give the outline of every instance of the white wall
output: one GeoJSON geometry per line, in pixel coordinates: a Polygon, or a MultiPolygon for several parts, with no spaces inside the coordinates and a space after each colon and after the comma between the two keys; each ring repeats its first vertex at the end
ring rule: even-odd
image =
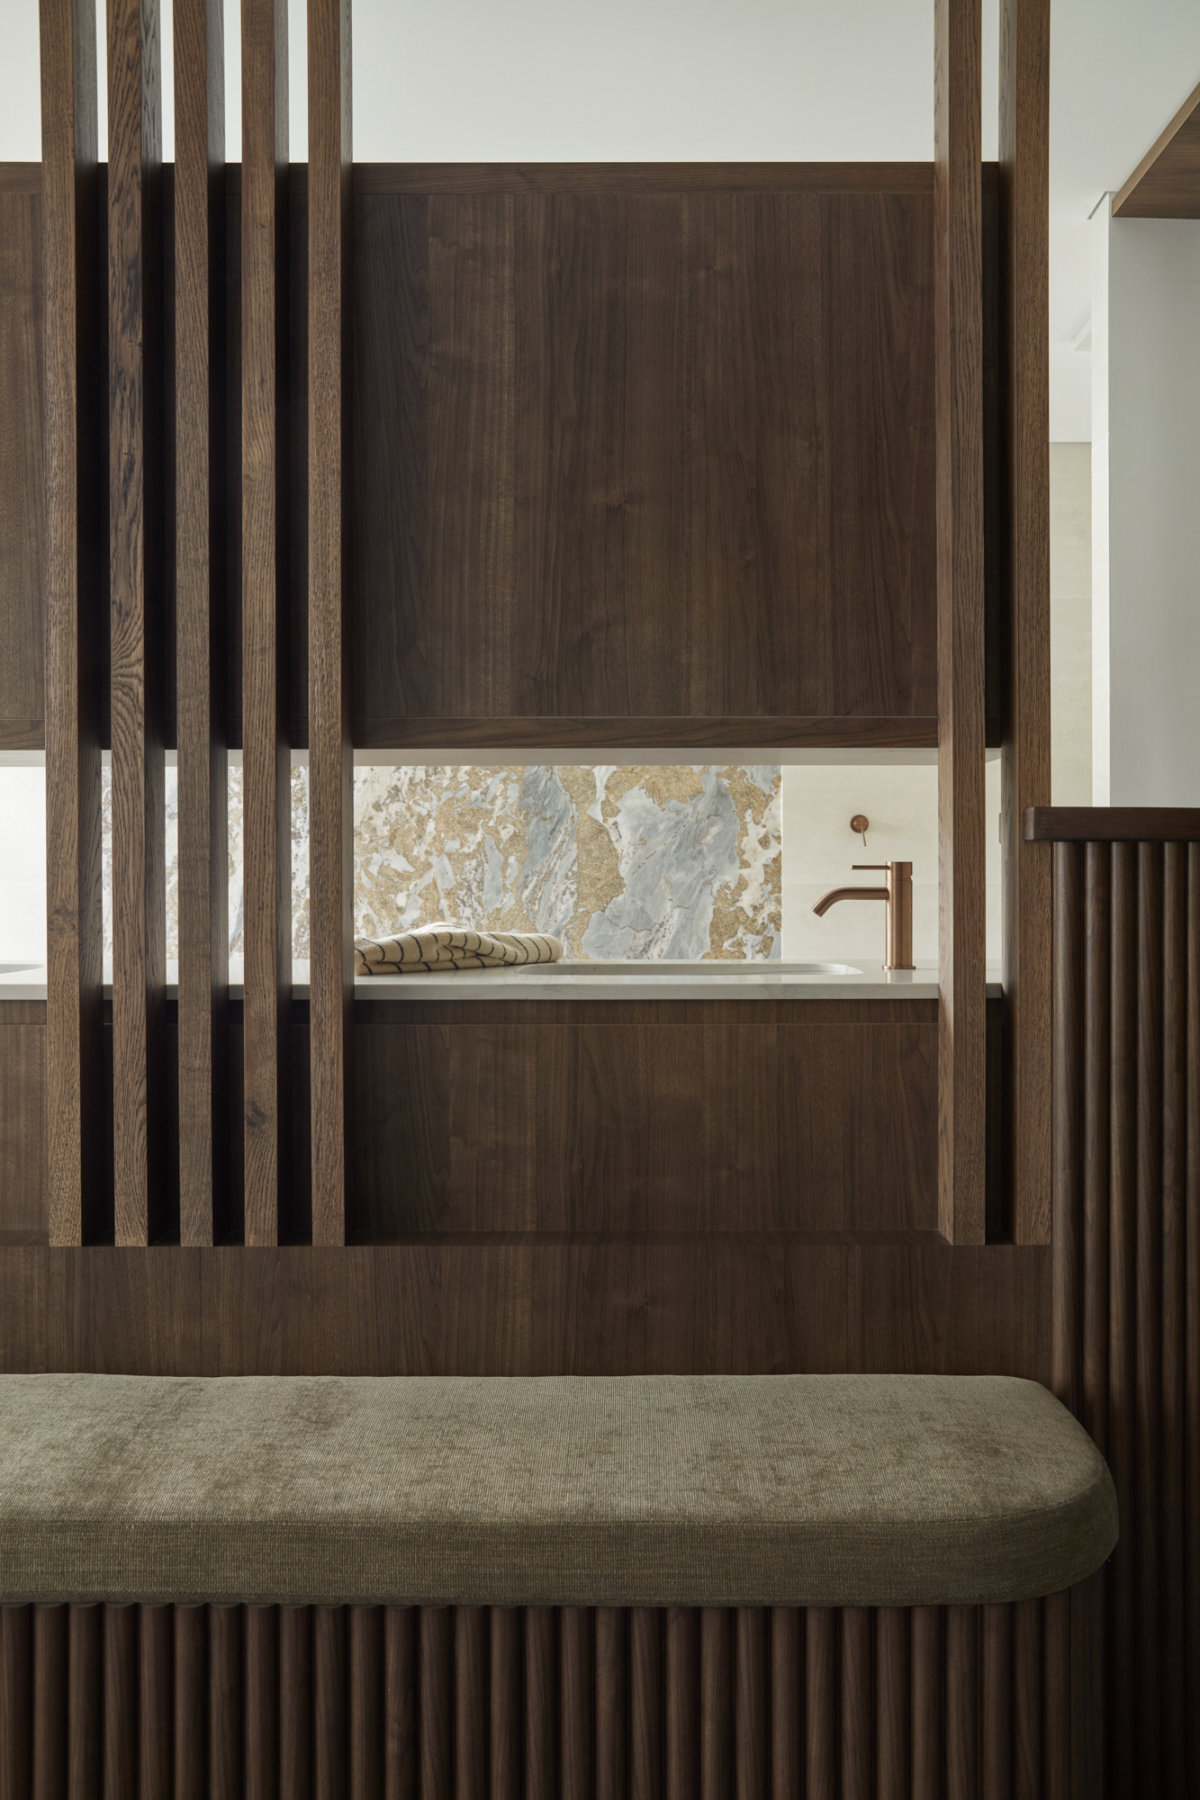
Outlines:
{"type": "Polygon", "coordinates": [[[1094,272],[1093,349],[1093,555],[1094,791],[1097,805],[1200,805],[1200,452],[1196,438],[1200,410],[1200,221],[1114,220],[1106,200],[1093,221],[1094,272]]]}

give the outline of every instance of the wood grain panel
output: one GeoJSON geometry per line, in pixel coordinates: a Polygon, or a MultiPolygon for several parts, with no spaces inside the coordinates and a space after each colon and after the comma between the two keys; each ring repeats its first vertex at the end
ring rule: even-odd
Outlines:
{"type": "Polygon", "coordinates": [[[222,1177],[228,1124],[223,1045],[227,1022],[228,936],[227,772],[223,663],[227,649],[224,527],[225,185],[224,27],[221,0],[176,0],[173,14],[175,126],[174,205],[174,522],[178,885],[179,1229],[183,1245],[214,1242],[215,1190],[222,1177]]]}
{"type": "Polygon", "coordinates": [[[1200,219],[1200,86],[1195,88],[1114,197],[1112,204],[1113,217],[1200,219]]]}
{"type": "Polygon", "coordinates": [[[287,348],[286,254],[287,70],[287,18],[284,0],[246,0],[242,14],[241,342],[241,526],[244,956],[245,1045],[243,1078],[244,1232],[248,1245],[277,1242],[287,1139],[287,1016],[291,979],[290,837],[290,763],[287,745],[285,675],[287,471],[282,414],[287,348]]]}
{"type": "Polygon", "coordinates": [[[46,1047],[46,1006],[37,1002],[0,1002],[0,1094],[4,1095],[2,1128],[0,1132],[0,1244],[27,1240],[48,1241],[45,1170],[47,1141],[45,1109],[47,1090],[46,1047]]]}
{"type": "Polygon", "coordinates": [[[1000,149],[1008,377],[1009,523],[1008,689],[1002,759],[1002,850],[1005,918],[1004,970],[1012,1061],[1009,1089],[1012,1154],[1012,1229],[1017,1242],[1045,1242],[1049,1239],[1051,1143],[1051,869],[1047,850],[1021,842],[1025,810],[1050,803],[1049,454],[1048,244],[1049,240],[1049,0],[1001,0],[1000,149]]]}
{"type": "Polygon", "coordinates": [[[981,185],[981,20],[979,7],[940,0],[935,9],[936,390],[938,662],[939,954],[939,1221],[949,1241],[980,1244],[985,1237],[986,1061],[985,670],[982,196],[981,185]]]}
{"type": "Polygon", "coordinates": [[[5,397],[0,423],[0,748],[40,747],[44,740],[44,631],[30,625],[45,618],[46,499],[44,442],[43,335],[45,304],[41,167],[37,164],[9,164],[0,169],[0,392],[5,397]]]}
{"type": "Polygon", "coordinates": [[[396,192],[359,178],[356,208],[355,391],[373,395],[355,421],[355,732],[359,741],[503,741],[571,729],[576,742],[697,730],[700,719],[812,732],[818,719],[878,736],[919,720],[925,742],[934,710],[932,280],[928,192],[699,191],[654,192],[582,182],[575,188],[396,192]]]}
{"type": "Polygon", "coordinates": [[[47,1105],[57,1124],[48,1145],[47,1208],[52,1242],[82,1243],[98,1225],[102,968],[99,643],[101,635],[101,543],[96,459],[106,441],[100,427],[100,325],[103,314],[97,260],[99,205],[95,12],[92,0],[47,0],[40,10],[41,92],[44,187],[42,224],[45,289],[44,462],[46,523],[45,624],[48,983],[47,1018],[47,1105]]]}
{"type": "Polygon", "coordinates": [[[1030,808],[1025,815],[1025,833],[1027,840],[1037,842],[1134,843],[1193,843],[1200,839],[1200,809],[1167,807],[1039,807],[1030,808]]]}
{"type": "Polygon", "coordinates": [[[360,1008],[356,1055],[362,1117],[371,1119],[370,1154],[359,1159],[354,1236],[370,1242],[421,1231],[842,1231],[936,1229],[934,1029],[899,1012],[890,1023],[806,1023],[802,1009],[787,1023],[708,1023],[700,1014],[673,1022],[594,1023],[584,1007],[567,1023],[482,1022],[419,1023],[423,1008],[405,1009],[406,1023],[360,1008]]]}
{"type": "Polygon", "coordinates": [[[309,150],[307,236],[307,524],[309,735],[309,874],[312,1232],[316,1244],[344,1242],[347,1199],[353,986],[353,771],[350,722],[348,586],[343,526],[348,472],[348,424],[351,113],[350,0],[308,0],[309,150]]]}
{"type": "Polygon", "coordinates": [[[108,187],[109,547],[111,640],[114,1230],[117,1244],[146,1244],[159,1229],[166,1151],[162,1128],[165,1086],[165,769],[163,739],[162,288],[161,82],[158,0],[112,0],[108,8],[108,187]]]}
{"type": "Polygon", "coordinates": [[[698,190],[768,193],[774,191],[864,194],[930,195],[934,172],[928,162],[727,162],[573,163],[574,164],[358,163],[355,183],[368,194],[579,194],[600,193],[669,194],[698,190]]]}

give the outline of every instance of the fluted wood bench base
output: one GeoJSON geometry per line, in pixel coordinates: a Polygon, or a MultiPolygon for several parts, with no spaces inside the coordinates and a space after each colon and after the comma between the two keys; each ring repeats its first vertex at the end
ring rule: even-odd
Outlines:
{"type": "Polygon", "coordinates": [[[349,1796],[351,1800],[610,1800],[802,1800],[975,1800],[1093,1800],[1104,1791],[1098,1769],[1100,1586],[1092,1579],[1070,1593],[1006,1606],[872,1609],[253,1607],[23,1606],[0,1609],[0,1791],[47,1800],[102,1800],[102,1796],[349,1796]]]}

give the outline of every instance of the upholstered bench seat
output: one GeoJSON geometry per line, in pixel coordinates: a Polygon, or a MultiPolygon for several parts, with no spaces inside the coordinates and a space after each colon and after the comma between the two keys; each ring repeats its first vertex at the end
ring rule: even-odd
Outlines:
{"type": "Polygon", "coordinates": [[[1078,1584],[1107,1558],[1116,1537],[1115,1495],[1105,1464],[1084,1431],[1042,1386],[1018,1379],[885,1376],[562,1378],[144,1378],[74,1374],[0,1377],[0,1600],[607,1606],[912,1606],[1005,1602],[1048,1594],[1078,1584]]]}

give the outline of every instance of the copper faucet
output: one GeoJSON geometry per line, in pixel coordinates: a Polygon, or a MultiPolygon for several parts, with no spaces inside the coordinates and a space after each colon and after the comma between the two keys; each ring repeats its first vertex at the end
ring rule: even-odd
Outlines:
{"type": "Polygon", "coordinates": [[[912,862],[896,861],[878,865],[851,865],[856,870],[877,870],[886,872],[887,881],[884,887],[846,887],[832,890],[813,906],[813,911],[820,917],[835,903],[842,900],[883,899],[887,905],[887,952],[884,965],[888,970],[911,970],[914,966],[912,956],[912,862]]]}

